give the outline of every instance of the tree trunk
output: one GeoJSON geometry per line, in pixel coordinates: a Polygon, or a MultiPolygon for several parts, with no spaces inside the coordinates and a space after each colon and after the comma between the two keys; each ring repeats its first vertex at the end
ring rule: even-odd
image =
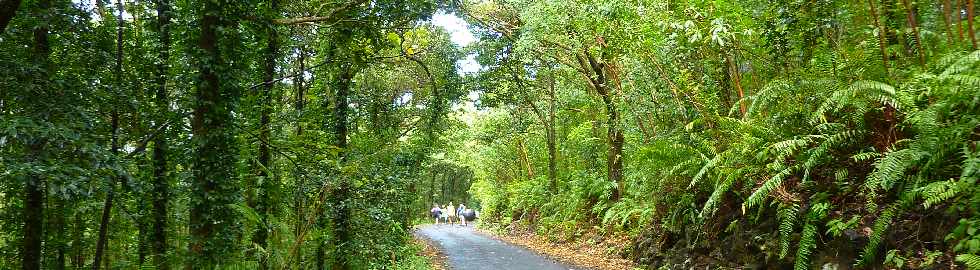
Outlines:
{"type": "Polygon", "coordinates": [[[733,59],[732,55],[726,53],[725,58],[729,71],[729,75],[738,95],[738,103],[740,112],[743,118],[745,116],[747,111],[746,106],[744,102],[744,93],[741,80],[741,73],[740,73],[737,60],[733,59]]]}
{"type": "Polygon", "coordinates": [[[942,7],[942,16],[944,21],[947,39],[947,42],[952,43],[954,42],[954,38],[952,30],[951,22],[952,12],[953,8],[952,7],[951,0],[944,0],[942,7]]]}
{"type": "Polygon", "coordinates": [[[955,25],[956,25],[957,29],[958,40],[963,40],[964,36],[962,24],[962,11],[965,6],[965,0],[955,0],[956,2],[951,6],[955,8],[953,12],[954,12],[955,16],[953,16],[953,20],[955,25]]]}
{"type": "Polygon", "coordinates": [[[22,1],[20,0],[0,0],[0,33],[3,33],[5,31],[6,27],[15,15],[17,10],[18,10],[22,1]]]}
{"type": "Polygon", "coordinates": [[[604,104],[607,118],[607,138],[608,142],[607,149],[607,175],[608,181],[615,183],[617,187],[614,191],[611,197],[614,201],[619,199],[623,194],[624,190],[623,175],[623,155],[624,137],[620,125],[620,116],[614,100],[614,94],[609,87],[609,82],[606,77],[606,64],[598,61],[590,52],[584,50],[577,57],[582,69],[590,73],[585,76],[590,80],[590,84],[600,96],[604,104]]]}
{"type": "Polygon", "coordinates": [[[54,247],[55,253],[54,265],[50,267],[56,270],[64,270],[66,263],[67,244],[65,241],[66,237],[65,218],[66,204],[65,200],[61,198],[61,195],[51,197],[54,207],[53,211],[49,212],[52,227],[54,232],[51,241],[54,247]]]}
{"type": "Polygon", "coordinates": [[[888,68],[888,57],[886,49],[887,38],[886,30],[884,26],[880,21],[874,1],[876,0],[868,0],[869,7],[870,11],[869,11],[872,16],[874,25],[877,30],[878,28],[878,37],[879,49],[881,54],[882,60],[882,64],[885,71],[886,75],[889,73],[888,68]]]}
{"type": "Polygon", "coordinates": [[[84,252],[85,248],[82,242],[82,235],[85,228],[84,221],[80,212],[76,209],[74,213],[74,225],[72,239],[72,248],[73,256],[72,265],[74,269],[80,269],[84,268],[85,263],[84,252]]]}
{"type": "Polygon", "coordinates": [[[549,103],[548,122],[545,126],[546,130],[546,136],[548,152],[548,167],[549,191],[553,194],[558,194],[557,181],[557,151],[555,125],[556,125],[555,121],[556,105],[554,85],[554,78],[552,78],[549,85],[549,103]]]}
{"type": "Polygon", "coordinates": [[[228,262],[237,244],[227,239],[235,239],[239,232],[239,225],[235,222],[237,214],[227,205],[237,202],[240,197],[236,179],[235,134],[236,130],[231,113],[237,100],[237,84],[229,79],[225,72],[231,69],[222,48],[235,52],[232,44],[240,44],[236,41],[228,42],[224,40],[234,38],[237,34],[237,21],[223,9],[239,3],[228,1],[204,1],[201,12],[199,44],[200,48],[199,63],[200,80],[197,86],[196,101],[191,125],[194,143],[196,147],[193,159],[193,178],[190,188],[189,218],[190,240],[188,248],[190,258],[187,262],[186,268],[213,267],[228,262]]]}
{"type": "Polygon", "coordinates": [[[920,66],[925,66],[925,52],[922,45],[916,17],[916,9],[910,2],[910,0],[901,0],[902,3],[906,10],[906,15],[908,24],[912,28],[919,62],[920,66]]]}
{"type": "MultiPolygon", "coordinates": [[[[104,253],[107,246],[108,226],[110,221],[111,211],[113,204],[116,176],[113,176],[109,184],[107,196],[103,206],[100,225],[98,233],[98,239],[96,243],[96,250],[94,256],[94,261],[92,265],[92,269],[96,270],[100,269],[104,253]]],[[[115,156],[118,152],[118,114],[115,110],[112,115],[111,124],[111,148],[110,153],[115,156]]]]}
{"type": "MultiPolygon", "coordinates": [[[[300,139],[303,133],[302,117],[305,104],[305,99],[304,76],[306,52],[304,48],[301,48],[297,62],[299,66],[298,71],[300,75],[296,77],[296,100],[295,107],[297,112],[296,137],[300,139]]],[[[294,196],[295,214],[297,218],[294,227],[294,237],[299,238],[306,220],[304,208],[305,202],[305,194],[303,194],[304,182],[299,175],[298,169],[296,172],[297,187],[294,196]]],[[[298,270],[302,261],[302,245],[297,245],[296,252],[293,268],[298,270]]]]}
{"type": "MultiPolygon", "coordinates": [[[[25,186],[24,225],[23,231],[24,235],[23,245],[21,255],[23,261],[22,264],[24,270],[36,270],[40,269],[41,253],[43,234],[44,186],[43,176],[32,174],[25,186]]],[[[36,161],[38,157],[43,149],[43,143],[35,143],[30,146],[31,156],[32,161],[36,161]]],[[[42,30],[35,30],[35,40],[36,44],[42,42],[37,40],[43,39],[46,47],[47,39],[47,29],[42,30]],[[44,34],[38,35],[43,31],[44,34]]]]}
{"type": "MultiPolygon", "coordinates": [[[[167,140],[169,127],[164,127],[165,130],[157,131],[163,133],[155,136],[153,152],[153,199],[152,203],[153,213],[152,247],[153,264],[157,269],[166,270],[170,268],[167,259],[167,231],[169,190],[167,168],[167,156],[169,152],[167,140]]],[[[156,87],[155,99],[159,123],[168,122],[170,116],[169,109],[169,101],[167,91],[167,78],[169,62],[171,13],[170,0],[157,0],[157,24],[161,46],[158,52],[159,61],[156,65],[156,87]]]]}
{"type": "MultiPolygon", "coordinates": [[[[99,229],[99,233],[93,265],[93,270],[98,270],[101,266],[100,262],[103,258],[104,251],[107,247],[108,226],[110,221],[114,197],[115,193],[114,189],[117,181],[116,177],[111,178],[108,187],[108,192],[104,206],[99,229]]],[[[122,87],[123,43],[124,23],[122,16],[124,10],[122,0],[117,0],[116,9],[117,7],[117,22],[115,66],[114,74],[117,94],[122,87]]],[[[119,146],[118,142],[119,114],[117,106],[113,106],[111,116],[111,153],[113,156],[117,155],[119,146]]]]}
{"type": "Polygon", "coordinates": [[[973,25],[974,19],[974,0],[966,0],[967,29],[966,29],[972,45],[973,49],[977,49],[977,43],[976,39],[973,25]]]}
{"type": "MultiPolygon", "coordinates": [[[[335,234],[337,241],[335,249],[337,251],[334,262],[333,269],[340,270],[351,269],[349,264],[350,250],[346,245],[352,242],[351,226],[350,221],[350,211],[348,208],[349,192],[349,184],[344,177],[339,177],[338,184],[333,196],[334,200],[337,204],[335,208],[336,213],[334,218],[335,234]]],[[[336,82],[335,81],[336,97],[334,115],[334,130],[336,138],[336,142],[335,146],[341,150],[339,158],[342,163],[346,160],[348,141],[347,143],[348,129],[348,101],[351,82],[354,75],[353,64],[348,63],[341,65],[341,70],[336,82]]]]}
{"type": "MultiPolygon", "coordinates": [[[[258,157],[259,167],[258,178],[260,182],[259,192],[256,209],[262,220],[254,234],[253,241],[264,250],[267,246],[269,216],[272,210],[270,197],[274,190],[274,183],[269,177],[268,171],[271,165],[271,156],[268,142],[270,142],[270,118],[272,102],[272,93],[275,85],[276,63],[279,48],[276,27],[270,23],[267,27],[267,45],[265,53],[264,80],[264,90],[260,97],[262,101],[260,111],[260,125],[258,157]]],[[[268,261],[264,255],[259,260],[259,269],[263,270],[268,269],[268,261]]],[[[271,0],[270,5],[270,12],[278,12],[278,0],[271,0]]],[[[270,15],[270,21],[275,16],[270,15]]]]}
{"type": "MultiPolygon", "coordinates": [[[[28,177],[24,187],[24,203],[23,214],[24,222],[22,247],[21,252],[22,266],[23,270],[40,270],[43,233],[44,199],[45,181],[44,176],[32,173],[28,177]]],[[[34,42],[31,60],[41,67],[38,76],[43,77],[37,82],[45,84],[50,73],[51,64],[49,60],[50,50],[48,38],[48,24],[44,22],[52,16],[49,0],[39,0],[32,9],[32,16],[41,18],[41,22],[34,28],[33,33],[34,42]]],[[[42,138],[37,138],[27,146],[29,150],[28,157],[29,162],[38,162],[45,147],[46,140],[42,138]]],[[[38,85],[39,89],[46,89],[45,85],[38,85]]],[[[42,118],[46,118],[45,114],[41,116],[42,118]]]]}

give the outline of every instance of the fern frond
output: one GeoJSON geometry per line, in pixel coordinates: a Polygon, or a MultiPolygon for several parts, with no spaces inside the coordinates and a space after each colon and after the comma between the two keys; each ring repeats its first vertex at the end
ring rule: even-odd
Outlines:
{"type": "Polygon", "coordinates": [[[812,206],[808,213],[806,223],[804,226],[801,236],[794,264],[794,270],[804,270],[809,269],[810,259],[813,251],[816,247],[817,235],[817,222],[821,221],[826,215],[827,210],[830,206],[826,203],[817,203],[812,206]]]}
{"type": "Polygon", "coordinates": [[[935,205],[943,202],[957,195],[960,191],[960,189],[957,181],[952,179],[945,181],[940,181],[931,183],[921,188],[920,191],[923,196],[924,201],[922,206],[927,209],[935,205]]]}
{"type": "Polygon", "coordinates": [[[962,57],[957,59],[954,63],[948,65],[939,76],[949,76],[949,75],[961,73],[969,69],[978,61],[980,61],[980,51],[974,51],[962,57]]]}
{"type": "Polygon", "coordinates": [[[745,203],[746,208],[749,208],[760,205],[768,196],[772,190],[781,185],[785,178],[792,174],[796,166],[792,166],[784,169],[774,175],[760,186],[756,191],[752,193],[745,203]]]}
{"type": "Polygon", "coordinates": [[[731,175],[727,177],[726,176],[724,181],[721,181],[711,194],[709,198],[706,202],[699,215],[699,217],[702,221],[713,215],[717,207],[718,202],[724,194],[730,190],[736,179],[735,175],[731,175]]]}
{"type": "Polygon", "coordinates": [[[956,256],[956,261],[964,264],[967,268],[967,269],[974,270],[980,269],[980,256],[973,254],[961,254],[956,256]]]}
{"type": "Polygon", "coordinates": [[[722,155],[718,154],[720,155],[716,155],[705,163],[698,172],[692,179],[688,187],[689,189],[694,187],[703,177],[710,168],[715,166],[721,159],[722,155]]]}
{"type": "Polygon", "coordinates": [[[798,213],[800,208],[798,204],[789,204],[789,205],[782,207],[778,210],[780,239],[780,258],[785,258],[789,250],[792,235],[795,229],[796,223],[798,219],[798,213]]]}
{"type": "Polygon", "coordinates": [[[865,184],[868,189],[873,190],[877,189],[888,190],[896,183],[903,179],[907,167],[919,160],[922,156],[922,153],[911,149],[901,149],[903,150],[893,151],[888,153],[874,164],[875,170],[869,175],[868,180],[865,184]]]}

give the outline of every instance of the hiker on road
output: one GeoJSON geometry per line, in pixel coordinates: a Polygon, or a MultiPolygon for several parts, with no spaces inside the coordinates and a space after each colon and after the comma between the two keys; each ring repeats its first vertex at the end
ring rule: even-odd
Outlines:
{"type": "Polygon", "coordinates": [[[452,202],[450,202],[447,206],[446,212],[448,213],[448,222],[451,226],[452,225],[455,223],[456,212],[452,202]]]}
{"type": "Polygon", "coordinates": [[[439,223],[439,219],[442,213],[442,209],[440,209],[438,205],[434,205],[432,209],[430,209],[430,214],[434,219],[435,224],[438,225],[439,223]]]}
{"type": "Polygon", "coordinates": [[[465,218],[463,214],[466,210],[466,206],[465,205],[461,203],[457,208],[456,210],[456,214],[459,219],[462,226],[467,226],[466,218],[465,218]]]}

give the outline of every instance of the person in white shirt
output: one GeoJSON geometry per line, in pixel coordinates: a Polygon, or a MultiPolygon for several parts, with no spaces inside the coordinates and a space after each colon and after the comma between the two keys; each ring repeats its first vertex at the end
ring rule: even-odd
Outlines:
{"type": "Polygon", "coordinates": [[[467,224],[465,216],[463,214],[466,210],[466,206],[462,203],[457,207],[456,212],[457,215],[460,220],[460,222],[463,226],[467,226],[467,224]]]}

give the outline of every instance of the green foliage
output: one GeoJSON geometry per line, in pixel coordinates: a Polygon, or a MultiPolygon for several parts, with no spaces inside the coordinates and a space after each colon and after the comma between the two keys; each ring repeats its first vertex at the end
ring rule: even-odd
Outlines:
{"type": "Polygon", "coordinates": [[[956,256],[956,261],[961,263],[965,265],[969,269],[980,269],[980,255],[966,254],[961,254],[956,256]]]}
{"type": "Polygon", "coordinates": [[[463,4],[475,22],[483,26],[479,60],[487,68],[471,77],[480,85],[473,88],[493,100],[476,120],[476,182],[471,192],[484,206],[491,226],[505,227],[517,221],[539,232],[561,234],[550,239],[572,240],[592,230],[604,234],[626,233],[636,240],[629,250],[636,260],[667,268],[690,268],[676,259],[727,254],[720,262],[695,262],[716,267],[791,264],[797,269],[808,269],[824,260],[822,253],[853,254],[839,257],[870,268],[883,264],[896,268],[954,264],[950,258],[934,254],[968,253],[973,237],[966,228],[976,220],[977,139],[980,57],[964,40],[943,41],[944,25],[931,23],[943,13],[937,6],[922,6],[907,15],[899,3],[882,3],[874,11],[888,31],[902,33],[900,37],[860,29],[875,29],[866,3],[831,1],[799,2],[790,1],[634,2],[495,1],[463,4]],[[609,149],[609,108],[617,109],[626,131],[625,195],[611,197],[615,184],[601,179],[609,173],[605,151],[609,149]],[[611,107],[590,83],[594,76],[585,60],[589,53],[600,54],[616,89],[611,107]],[[553,157],[560,168],[558,194],[543,193],[548,179],[527,173],[546,171],[553,157]],[[918,242],[943,243],[944,250],[930,251],[893,236],[915,234],[918,242]],[[537,149],[547,149],[549,126],[557,126],[557,158],[537,149]],[[957,224],[944,238],[928,232],[940,224],[957,224]],[[549,106],[559,107],[554,121],[537,116],[549,106]],[[920,219],[929,230],[909,229],[909,221],[920,219]],[[908,16],[919,16],[917,30],[906,28],[908,16]],[[555,98],[548,91],[548,84],[556,85],[555,98]],[[877,42],[885,42],[883,59],[877,42]],[[505,67],[519,68],[514,77],[505,67]],[[795,245],[796,256],[788,256],[795,245]]]}

